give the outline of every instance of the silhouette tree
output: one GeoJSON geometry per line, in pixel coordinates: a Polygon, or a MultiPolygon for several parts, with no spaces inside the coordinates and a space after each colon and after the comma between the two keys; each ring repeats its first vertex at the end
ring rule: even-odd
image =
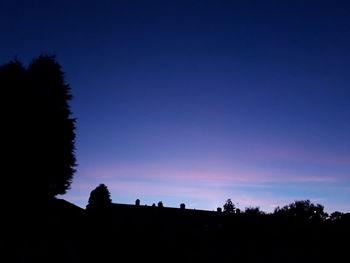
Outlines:
{"type": "Polygon", "coordinates": [[[235,206],[232,202],[231,199],[228,199],[224,205],[223,207],[224,209],[222,210],[226,213],[234,213],[235,211],[235,206]]]}
{"type": "Polygon", "coordinates": [[[80,211],[75,214],[69,205],[62,204],[59,200],[53,199],[56,195],[65,193],[70,187],[76,163],[74,152],[75,129],[74,120],[70,117],[71,113],[68,102],[71,98],[69,86],[64,82],[64,75],[54,56],[41,56],[34,59],[28,67],[24,67],[18,60],[14,60],[0,67],[0,84],[2,92],[3,103],[8,102],[5,110],[3,110],[2,129],[5,133],[3,138],[7,143],[2,143],[4,169],[7,174],[2,177],[4,185],[9,186],[9,190],[5,191],[7,195],[4,201],[6,214],[5,218],[7,222],[3,225],[10,226],[11,233],[3,239],[8,241],[9,251],[22,251],[18,247],[18,239],[23,244],[29,244],[23,246],[25,253],[13,253],[21,255],[19,261],[28,262],[64,262],[69,249],[63,246],[68,236],[70,241],[75,240],[80,232],[77,222],[80,218],[80,211]],[[43,248],[42,244],[50,244],[43,248]],[[55,220],[55,227],[51,224],[55,220]]]}
{"type": "Polygon", "coordinates": [[[102,184],[101,184],[95,188],[95,189],[91,191],[87,207],[85,207],[89,210],[100,209],[108,208],[111,204],[112,202],[110,197],[110,193],[106,185],[102,184]]]}
{"type": "Polygon", "coordinates": [[[329,219],[332,221],[337,221],[341,219],[343,215],[344,214],[338,211],[336,211],[332,213],[331,214],[329,219]]]}
{"type": "Polygon", "coordinates": [[[259,209],[261,208],[259,207],[246,207],[245,210],[245,214],[248,215],[256,216],[257,215],[261,215],[265,213],[259,209]]]}
{"type": "Polygon", "coordinates": [[[40,56],[34,59],[28,68],[30,90],[32,91],[34,99],[33,111],[35,128],[33,136],[35,140],[35,146],[39,151],[36,152],[38,162],[35,168],[35,173],[40,179],[39,184],[48,196],[53,196],[60,194],[64,194],[70,186],[75,169],[76,161],[74,153],[75,131],[75,119],[70,118],[71,113],[68,101],[72,98],[69,85],[64,82],[64,74],[61,69],[54,56],[40,56]]]}
{"type": "Polygon", "coordinates": [[[283,207],[282,208],[278,207],[275,209],[274,214],[284,216],[291,218],[294,218],[300,220],[317,220],[322,221],[326,219],[327,215],[324,211],[324,207],[322,205],[318,204],[316,205],[310,202],[310,200],[299,200],[301,201],[296,201],[290,204],[283,207]]]}
{"type": "Polygon", "coordinates": [[[15,184],[18,189],[18,199],[37,200],[49,199],[59,194],[63,194],[69,189],[75,169],[76,161],[74,152],[75,128],[75,119],[70,117],[71,113],[68,102],[72,98],[69,87],[64,80],[64,74],[54,56],[40,56],[33,60],[26,70],[18,60],[12,61],[0,67],[0,83],[6,94],[6,98],[10,101],[12,110],[8,112],[5,124],[8,135],[7,137],[11,143],[11,149],[6,149],[8,158],[7,165],[12,166],[9,178],[10,183],[15,184]]]}

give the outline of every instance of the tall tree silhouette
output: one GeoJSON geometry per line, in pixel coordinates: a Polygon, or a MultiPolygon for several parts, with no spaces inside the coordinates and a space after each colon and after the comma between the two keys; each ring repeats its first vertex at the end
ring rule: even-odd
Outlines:
{"type": "Polygon", "coordinates": [[[39,151],[36,151],[38,163],[36,163],[36,175],[40,178],[39,182],[42,189],[42,193],[50,196],[54,196],[58,194],[64,194],[70,186],[75,169],[76,161],[74,153],[75,131],[75,119],[70,117],[71,113],[68,102],[72,98],[69,85],[64,82],[64,74],[54,56],[40,56],[32,61],[28,69],[30,88],[34,98],[35,104],[33,105],[34,125],[35,128],[33,138],[35,138],[34,147],[38,147],[39,151]]]}
{"type": "Polygon", "coordinates": [[[109,207],[109,206],[111,203],[110,193],[106,185],[102,184],[101,184],[95,188],[95,189],[91,191],[87,207],[88,210],[101,209],[109,207]]]}
{"type": "Polygon", "coordinates": [[[5,94],[6,99],[12,104],[6,115],[5,125],[10,146],[6,148],[7,164],[11,169],[7,178],[12,185],[16,185],[19,200],[29,200],[33,199],[37,200],[51,198],[59,194],[64,194],[70,186],[75,169],[76,161],[74,152],[75,132],[75,119],[70,117],[71,113],[68,102],[72,98],[69,87],[64,80],[64,74],[54,56],[40,56],[33,60],[26,70],[18,60],[12,61],[0,67],[0,84],[5,94]]]}

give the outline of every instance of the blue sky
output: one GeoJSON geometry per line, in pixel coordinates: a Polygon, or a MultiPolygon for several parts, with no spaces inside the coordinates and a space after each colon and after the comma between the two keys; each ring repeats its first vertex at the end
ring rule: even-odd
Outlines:
{"type": "Polygon", "coordinates": [[[79,165],[70,191],[62,197],[84,207],[91,191],[101,182],[109,187],[114,203],[133,203],[136,198],[150,205],[161,200],[167,206],[177,206],[183,202],[190,208],[215,209],[230,198],[241,208],[248,206],[260,206],[265,212],[298,199],[310,199],[325,206],[327,211],[337,210],[350,212],[350,146],[349,62],[350,58],[349,12],[350,6],[346,1],[102,1],[11,1],[0,3],[0,60],[4,63],[15,57],[27,64],[34,57],[44,53],[55,53],[65,72],[73,93],[72,110],[77,120],[77,157],[79,165]]]}

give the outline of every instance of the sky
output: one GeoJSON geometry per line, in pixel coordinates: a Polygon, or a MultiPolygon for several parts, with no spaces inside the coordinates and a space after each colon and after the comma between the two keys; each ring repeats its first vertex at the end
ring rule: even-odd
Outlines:
{"type": "Polygon", "coordinates": [[[350,1],[297,1],[258,1],[188,0],[180,1],[126,0],[105,1],[31,0],[25,1],[5,0],[0,2],[0,63],[3,64],[16,57],[26,65],[39,54],[56,54],[72,91],[71,109],[77,119],[76,155],[78,164],[71,188],[65,195],[59,196],[82,207],[86,206],[91,191],[101,183],[107,184],[113,202],[133,204],[138,197],[147,206],[162,201],[165,206],[177,207],[184,202],[187,208],[214,210],[223,205],[229,197],[239,209],[258,205],[263,211],[272,212],[275,207],[306,199],[322,204],[328,212],[339,211],[350,212],[350,63],[350,1]]]}

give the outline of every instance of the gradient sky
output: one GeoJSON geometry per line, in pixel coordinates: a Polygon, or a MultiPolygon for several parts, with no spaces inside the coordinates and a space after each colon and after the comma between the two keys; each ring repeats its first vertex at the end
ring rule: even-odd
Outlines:
{"type": "Polygon", "coordinates": [[[134,203],[136,197],[149,206],[162,200],[165,206],[177,207],[184,202],[188,208],[214,210],[229,198],[242,209],[248,206],[259,206],[262,210],[270,212],[277,206],[304,199],[323,204],[328,212],[338,210],[350,213],[350,1],[280,1],[226,1],[214,0],[154,1],[150,0],[98,1],[34,1],[5,0],[0,2],[0,63],[4,63],[16,57],[27,65],[35,55],[55,53],[66,74],[74,96],[71,106],[77,120],[77,157],[79,165],[70,191],[62,197],[85,208],[91,190],[101,183],[106,183],[115,203],[134,203]]]}

